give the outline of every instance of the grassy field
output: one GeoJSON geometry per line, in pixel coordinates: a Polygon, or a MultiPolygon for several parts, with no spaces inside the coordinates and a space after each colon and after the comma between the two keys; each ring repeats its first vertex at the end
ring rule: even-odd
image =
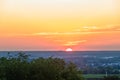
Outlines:
{"type": "MultiPolygon", "coordinates": [[[[89,78],[104,78],[102,77],[106,76],[106,74],[85,74],[83,75],[85,79],[86,77],[86,79],[89,78]]],[[[110,74],[107,76],[115,76],[113,75],[118,76],[120,77],[120,74],[110,74]]]]}

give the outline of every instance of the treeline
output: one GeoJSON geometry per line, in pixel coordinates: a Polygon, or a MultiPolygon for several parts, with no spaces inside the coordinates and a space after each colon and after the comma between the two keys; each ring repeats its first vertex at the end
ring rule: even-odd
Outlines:
{"type": "Polygon", "coordinates": [[[0,80],[83,80],[83,78],[81,72],[77,69],[76,65],[71,62],[67,63],[64,63],[66,62],[62,59],[56,58],[49,57],[51,58],[42,58],[36,59],[29,61],[29,56],[24,53],[20,53],[16,56],[18,57],[7,56],[9,57],[1,57],[0,60],[0,80]]]}

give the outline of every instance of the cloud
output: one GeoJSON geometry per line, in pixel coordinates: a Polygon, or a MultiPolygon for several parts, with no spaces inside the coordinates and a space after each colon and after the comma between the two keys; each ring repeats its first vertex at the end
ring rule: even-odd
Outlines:
{"type": "Polygon", "coordinates": [[[82,40],[78,41],[70,41],[62,45],[67,46],[71,46],[78,45],[78,44],[86,42],[88,40],[82,40]]]}
{"type": "Polygon", "coordinates": [[[103,28],[99,29],[101,31],[119,31],[120,29],[120,25],[108,25],[103,28]]]}
{"type": "Polygon", "coordinates": [[[73,31],[67,32],[42,32],[34,33],[26,34],[28,33],[24,34],[15,34],[17,33],[11,34],[5,34],[5,36],[48,36],[46,37],[50,36],[48,37],[54,36],[58,36],[67,35],[65,36],[70,35],[78,35],[91,34],[96,34],[105,33],[109,33],[114,32],[112,33],[116,32],[120,32],[120,24],[118,25],[109,25],[102,27],[104,26],[86,26],[80,27],[76,29],[73,29],[73,31]]]}
{"type": "Polygon", "coordinates": [[[31,34],[34,35],[70,35],[79,34],[83,34],[80,32],[42,32],[38,33],[31,34]]]}
{"type": "Polygon", "coordinates": [[[90,33],[99,32],[103,32],[116,31],[120,31],[120,25],[107,25],[105,26],[84,26],[74,30],[76,32],[92,32],[90,33]]]}
{"type": "Polygon", "coordinates": [[[77,29],[72,30],[74,31],[68,32],[43,32],[31,34],[34,35],[42,35],[46,36],[44,35],[48,36],[52,35],[50,36],[55,35],[75,35],[86,34],[90,34],[103,33],[116,32],[120,31],[120,25],[109,25],[105,26],[104,27],[102,26],[96,27],[98,26],[84,26],[77,29]]]}

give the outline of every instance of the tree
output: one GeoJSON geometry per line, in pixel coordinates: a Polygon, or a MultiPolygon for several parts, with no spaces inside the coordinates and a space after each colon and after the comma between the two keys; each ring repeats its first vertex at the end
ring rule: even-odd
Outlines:
{"type": "Polygon", "coordinates": [[[28,54],[27,56],[25,53],[19,53],[17,57],[13,57],[13,56],[8,58],[2,57],[4,58],[0,58],[0,80],[82,80],[82,75],[80,75],[79,71],[76,66],[76,65],[71,62],[67,64],[63,59],[55,58],[49,57],[51,58],[41,58],[35,59],[31,61],[27,61],[29,60],[28,54]]]}
{"type": "Polygon", "coordinates": [[[64,71],[63,70],[63,74],[62,74],[64,79],[67,80],[83,80],[83,77],[79,74],[81,74],[79,70],[77,69],[76,65],[71,62],[66,66],[66,67],[64,71]]]}

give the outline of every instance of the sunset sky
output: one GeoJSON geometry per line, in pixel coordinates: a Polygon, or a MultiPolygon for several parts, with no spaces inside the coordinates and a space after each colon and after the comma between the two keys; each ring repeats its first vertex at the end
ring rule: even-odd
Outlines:
{"type": "Polygon", "coordinates": [[[120,50],[120,0],[0,0],[0,50],[64,50],[67,48],[71,48],[74,50],[81,50],[79,51],[88,50],[120,50]]]}

